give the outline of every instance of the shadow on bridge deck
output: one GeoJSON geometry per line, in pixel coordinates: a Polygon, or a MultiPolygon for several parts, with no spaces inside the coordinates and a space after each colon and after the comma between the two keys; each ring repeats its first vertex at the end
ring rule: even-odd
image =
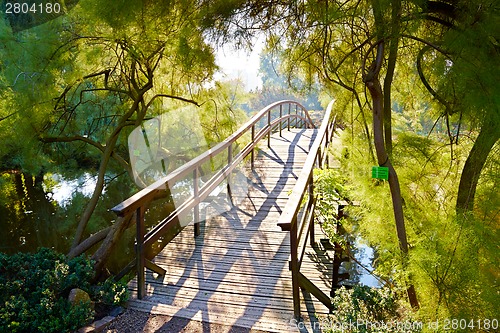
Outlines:
{"type": "MultiPolygon", "coordinates": [[[[316,315],[326,315],[329,309],[304,291],[301,309],[304,317],[303,328],[299,330],[293,319],[293,304],[291,275],[288,262],[290,254],[289,233],[282,231],[277,225],[278,219],[300,172],[316,134],[316,130],[308,129],[296,130],[284,131],[281,138],[275,133],[271,139],[271,148],[265,147],[261,149],[255,163],[255,169],[246,173],[249,189],[245,194],[233,194],[233,207],[225,195],[219,196],[218,200],[206,208],[206,214],[212,210],[221,213],[202,222],[200,235],[194,239],[192,226],[185,229],[155,257],[154,262],[168,271],[165,276],[155,279],[151,271],[146,274],[147,295],[141,301],[136,298],[137,280],[130,282],[132,298],[129,302],[129,307],[137,310],[242,328],[243,330],[256,329],[268,332],[320,331],[312,328],[317,322],[316,315]]],[[[324,290],[330,290],[332,259],[318,249],[308,248],[302,266],[302,273],[324,290]]]]}

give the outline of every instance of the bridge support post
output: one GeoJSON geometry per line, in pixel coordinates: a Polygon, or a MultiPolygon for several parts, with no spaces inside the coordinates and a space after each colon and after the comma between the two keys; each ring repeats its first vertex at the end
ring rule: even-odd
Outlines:
{"type": "Polygon", "coordinates": [[[291,254],[291,258],[290,267],[292,274],[292,292],[293,300],[294,316],[296,320],[300,320],[300,295],[299,276],[298,253],[297,222],[297,218],[298,217],[294,216],[291,225],[290,236],[291,254]]]}
{"type": "Polygon", "coordinates": [[[136,258],[137,262],[136,266],[137,272],[138,299],[142,299],[145,295],[145,264],[144,241],[145,230],[144,221],[144,206],[140,206],[136,212],[136,258]]]}

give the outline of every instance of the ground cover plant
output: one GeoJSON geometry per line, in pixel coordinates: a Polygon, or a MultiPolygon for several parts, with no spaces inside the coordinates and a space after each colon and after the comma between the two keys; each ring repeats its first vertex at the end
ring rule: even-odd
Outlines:
{"type": "Polygon", "coordinates": [[[20,253],[10,256],[0,253],[0,332],[71,332],[83,326],[94,318],[94,305],[109,306],[121,304],[128,298],[126,287],[122,284],[109,280],[93,286],[90,282],[94,277],[93,263],[83,256],[70,259],[50,249],[44,248],[35,253],[20,253]],[[78,288],[88,293],[91,298],[76,300],[73,305],[67,298],[73,288],[78,288]]]}

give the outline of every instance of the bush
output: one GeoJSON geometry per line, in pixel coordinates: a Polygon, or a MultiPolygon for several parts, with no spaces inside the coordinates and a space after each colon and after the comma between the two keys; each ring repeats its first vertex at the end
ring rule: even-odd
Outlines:
{"type": "Polygon", "coordinates": [[[126,300],[126,290],[123,285],[106,282],[98,286],[91,286],[90,282],[93,277],[93,263],[82,256],[68,260],[65,256],[52,250],[43,248],[36,253],[20,253],[10,256],[0,253],[0,332],[69,332],[78,329],[93,319],[94,313],[92,305],[88,302],[80,302],[72,306],[68,300],[69,291],[74,288],[79,288],[89,293],[94,301],[115,304],[126,300]],[[106,295],[99,298],[95,295],[106,295]],[[119,296],[115,301],[115,294],[119,296]]]}
{"type": "Polygon", "coordinates": [[[354,286],[353,289],[340,288],[333,299],[336,309],[333,313],[330,322],[332,323],[330,333],[341,332],[350,332],[354,333],[369,332],[389,333],[390,332],[421,332],[422,328],[421,323],[415,320],[412,316],[411,310],[405,307],[394,292],[387,288],[378,289],[365,286],[354,286]]]}

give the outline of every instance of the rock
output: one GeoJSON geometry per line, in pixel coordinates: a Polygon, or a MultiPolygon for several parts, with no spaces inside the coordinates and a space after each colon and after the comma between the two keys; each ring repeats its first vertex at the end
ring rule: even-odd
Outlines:
{"type": "Polygon", "coordinates": [[[70,291],[68,298],[69,301],[73,306],[80,303],[88,303],[93,304],[90,297],[88,293],[78,288],[75,288],[70,291]]]}
{"type": "Polygon", "coordinates": [[[93,333],[103,332],[116,318],[117,317],[107,316],[89,325],[78,330],[78,333],[88,333],[95,332],[93,333]]]}
{"type": "Polygon", "coordinates": [[[120,315],[124,312],[124,308],[120,306],[116,306],[118,307],[115,307],[110,311],[109,316],[116,317],[119,315],[120,315]]]}

